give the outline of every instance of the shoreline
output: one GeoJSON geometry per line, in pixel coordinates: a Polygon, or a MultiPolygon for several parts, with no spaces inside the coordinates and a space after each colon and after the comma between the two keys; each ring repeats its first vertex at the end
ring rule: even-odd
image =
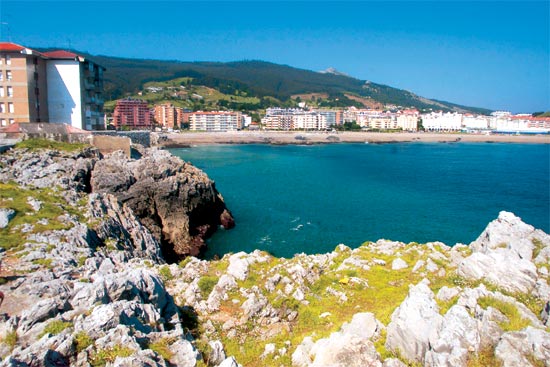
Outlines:
{"type": "Polygon", "coordinates": [[[290,131],[286,132],[276,131],[233,131],[229,132],[198,132],[166,133],[166,140],[159,142],[160,146],[167,148],[189,147],[195,145],[232,144],[261,144],[284,145],[302,145],[348,143],[398,143],[411,142],[448,143],[463,142],[496,143],[546,144],[550,144],[550,135],[491,135],[456,133],[429,133],[419,132],[409,133],[405,132],[391,133],[363,132],[310,132],[290,131]]]}

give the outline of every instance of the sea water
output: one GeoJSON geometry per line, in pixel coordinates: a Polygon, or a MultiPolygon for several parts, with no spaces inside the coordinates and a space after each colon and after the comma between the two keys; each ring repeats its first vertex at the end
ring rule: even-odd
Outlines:
{"type": "Polygon", "coordinates": [[[407,242],[441,241],[449,245],[472,242],[502,210],[511,211],[528,223],[549,233],[550,226],[550,145],[534,144],[468,143],[414,143],[389,144],[343,144],[304,146],[242,145],[214,145],[170,150],[174,154],[204,170],[215,183],[236,220],[235,229],[218,231],[208,242],[206,258],[230,252],[264,250],[276,256],[289,257],[301,252],[311,254],[332,251],[340,242],[354,248],[365,242],[386,239],[407,242]]]}

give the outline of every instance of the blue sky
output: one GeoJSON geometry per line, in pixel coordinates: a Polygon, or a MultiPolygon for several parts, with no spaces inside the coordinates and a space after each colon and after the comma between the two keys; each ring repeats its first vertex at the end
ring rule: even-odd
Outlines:
{"type": "Polygon", "coordinates": [[[46,47],[71,48],[92,53],[123,57],[165,59],[188,61],[227,61],[258,59],[316,71],[333,67],[354,77],[408,90],[423,96],[466,105],[523,112],[550,110],[550,2],[502,1],[433,1],[429,2],[409,1],[218,1],[92,1],[43,1],[39,2],[0,0],[1,40],[14,42],[30,47],[46,47]]]}

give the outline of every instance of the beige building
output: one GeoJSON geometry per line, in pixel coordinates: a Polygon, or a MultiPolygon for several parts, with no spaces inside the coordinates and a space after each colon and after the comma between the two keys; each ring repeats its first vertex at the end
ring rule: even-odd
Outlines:
{"type": "Polygon", "coordinates": [[[48,122],[47,86],[46,69],[46,61],[40,53],[16,44],[0,42],[0,127],[20,122],[48,122]]]}
{"type": "Polygon", "coordinates": [[[174,106],[170,103],[165,103],[163,104],[154,106],[154,118],[157,124],[162,126],[162,127],[171,129],[181,127],[183,124],[188,122],[189,112],[185,112],[183,108],[174,106]]]}
{"type": "Polygon", "coordinates": [[[41,53],[10,42],[0,42],[0,126],[5,126],[19,122],[25,123],[34,122],[64,123],[80,129],[93,130],[104,129],[103,94],[103,74],[104,68],[81,56],[67,51],[56,51],[41,53]]]}

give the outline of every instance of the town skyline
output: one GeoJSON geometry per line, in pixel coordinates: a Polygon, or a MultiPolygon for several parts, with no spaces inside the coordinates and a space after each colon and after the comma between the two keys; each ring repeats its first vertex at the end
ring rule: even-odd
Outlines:
{"type": "Polygon", "coordinates": [[[408,90],[424,97],[498,110],[509,110],[515,113],[550,110],[549,73],[549,21],[548,2],[410,2],[234,2],[187,2],[177,1],[159,2],[137,1],[130,6],[128,1],[110,2],[2,1],[2,39],[33,47],[69,48],[93,54],[132,58],[189,61],[194,60],[211,61],[262,60],[318,72],[332,67],[353,77],[408,90]],[[148,22],[140,22],[146,15],[148,22]]]}

